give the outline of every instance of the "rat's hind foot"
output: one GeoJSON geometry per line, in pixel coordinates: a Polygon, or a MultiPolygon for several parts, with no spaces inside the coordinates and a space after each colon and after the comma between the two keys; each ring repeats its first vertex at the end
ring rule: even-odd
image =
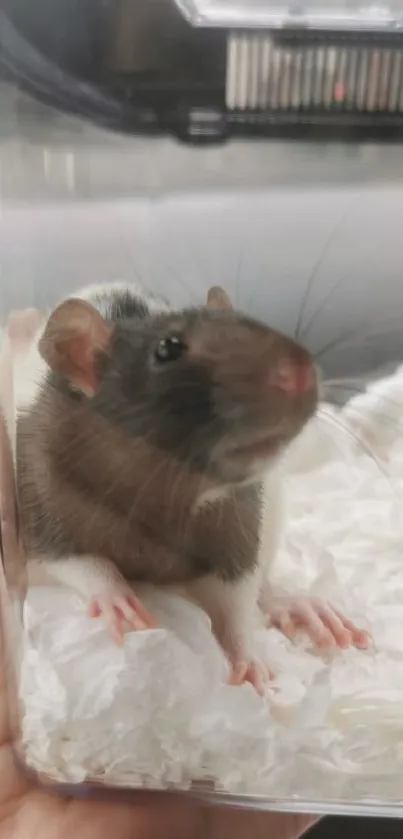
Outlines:
{"type": "Polygon", "coordinates": [[[155,628],[155,622],[152,616],[134,593],[129,584],[119,584],[109,583],[102,592],[96,595],[91,601],[88,608],[88,612],[91,617],[103,617],[112,639],[119,645],[123,644],[125,625],[132,630],[141,630],[155,628]]]}

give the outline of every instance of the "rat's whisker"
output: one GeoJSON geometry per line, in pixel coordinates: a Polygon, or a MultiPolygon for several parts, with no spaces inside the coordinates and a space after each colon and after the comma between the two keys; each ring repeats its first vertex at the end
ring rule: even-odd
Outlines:
{"type": "Polygon", "coordinates": [[[336,338],[331,340],[317,351],[313,351],[312,355],[316,361],[332,350],[345,345],[355,344],[361,341],[366,342],[378,337],[382,337],[386,334],[392,336],[396,335],[400,337],[402,330],[402,316],[397,316],[394,318],[390,318],[382,327],[378,327],[371,332],[363,331],[368,329],[368,325],[362,328],[357,330],[357,327],[346,330],[336,338]],[[397,321],[396,327],[391,329],[391,324],[397,321]]]}
{"type": "MultiPolygon", "coordinates": [[[[371,406],[371,417],[374,412],[376,416],[383,419],[398,428],[400,427],[399,420],[403,420],[403,401],[399,402],[389,396],[383,395],[375,405],[371,406]],[[398,409],[402,417],[395,417],[387,413],[388,405],[392,409],[398,409]]],[[[333,384],[330,390],[326,395],[326,401],[340,408],[348,407],[348,401],[341,399],[338,403],[334,397],[337,393],[338,385],[333,384]]],[[[349,393],[349,399],[352,393],[355,396],[362,396],[366,394],[366,390],[362,390],[351,385],[344,385],[340,385],[340,391],[349,393]]],[[[368,414],[365,413],[365,408],[354,405],[352,407],[357,416],[361,413],[364,420],[368,418],[368,414]]]]}
{"type": "Polygon", "coordinates": [[[362,451],[367,454],[375,463],[390,486],[394,494],[399,501],[403,501],[403,497],[401,493],[397,491],[393,484],[390,476],[384,467],[381,461],[376,455],[369,444],[366,443],[359,434],[352,429],[347,423],[343,423],[340,418],[334,416],[331,412],[326,410],[322,405],[317,412],[317,417],[330,425],[332,425],[342,431],[355,441],[362,451]]]}
{"type": "Polygon", "coordinates": [[[314,324],[315,321],[325,309],[329,302],[330,302],[346,280],[348,276],[343,276],[337,280],[335,284],[331,287],[326,295],[310,317],[302,330],[300,330],[299,336],[299,340],[306,341],[309,331],[314,324]]]}
{"type": "MultiPolygon", "coordinates": [[[[295,339],[299,341],[301,327],[307,304],[315,281],[333,242],[343,226],[349,215],[352,208],[357,202],[358,198],[355,198],[342,214],[326,240],[313,267],[313,269],[309,277],[301,300],[300,309],[294,333],[295,339]]],[[[309,328],[313,323],[312,317],[304,331],[304,336],[306,336],[309,328]]],[[[315,312],[313,318],[315,318],[315,312]]]]}
{"type": "Polygon", "coordinates": [[[200,301],[195,294],[195,290],[192,286],[189,281],[178,269],[178,267],[173,266],[168,260],[166,263],[164,259],[164,271],[167,267],[169,269],[174,280],[180,284],[185,292],[186,298],[190,301],[190,305],[199,305],[200,301]]]}

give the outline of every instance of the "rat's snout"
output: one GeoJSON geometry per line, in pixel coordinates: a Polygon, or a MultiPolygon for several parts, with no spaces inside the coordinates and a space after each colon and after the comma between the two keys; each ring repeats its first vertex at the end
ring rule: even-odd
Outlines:
{"type": "Polygon", "coordinates": [[[295,362],[288,359],[282,359],[279,363],[275,372],[272,384],[287,393],[303,393],[313,389],[316,385],[316,374],[314,369],[310,362],[295,362]]]}
{"type": "Polygon", "coordinates": [[[301,394],[315,389],[317,385],[317,376],[314,366],[307,355],[302,357],[294,358],[287,356],[280,358],[275,367],[271,372],[269,378],[270,387],[274,387],[285,393],[294,394],[301,394]]]}

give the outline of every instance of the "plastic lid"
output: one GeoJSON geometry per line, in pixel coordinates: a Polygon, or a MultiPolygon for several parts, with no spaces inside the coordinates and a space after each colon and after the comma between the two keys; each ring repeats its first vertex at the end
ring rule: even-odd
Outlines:
{"type": "Polygon", "coordinates": [[[301,26],[319,29],[381,31],[403,30],[403,0],[393,0],[387,4],[364,4],[358,0],[332,0],[331,4],[323,0],[175,0],[177,6],[193,26],[210,26],[232,28],[244,27],[263,28],[276,28],[286,26],[301,26]]]}

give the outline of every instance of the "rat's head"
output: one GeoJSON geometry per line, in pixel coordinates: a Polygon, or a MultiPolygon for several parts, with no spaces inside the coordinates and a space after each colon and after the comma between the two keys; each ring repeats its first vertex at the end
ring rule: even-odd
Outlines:
{"type": "Polygon", "coordinates": [[[155,450],[160,450],[188,469],[208,476],[215,485],[243,482],[258,476],[295,437],[315,411],[317,402],[316,372],[308,353],[293,341],[261,323],[234,311],[226,294],[219,288],[212,288],[204,307],[176,312],[153,313],[136,320],[107,321],[90,303],[77,299],[66,300],[50,316],[39,346],[41,353],[63,386],[87,403],[89,408],[122,430],[122,445],[126,436],[146,441],[155,450]]]}

